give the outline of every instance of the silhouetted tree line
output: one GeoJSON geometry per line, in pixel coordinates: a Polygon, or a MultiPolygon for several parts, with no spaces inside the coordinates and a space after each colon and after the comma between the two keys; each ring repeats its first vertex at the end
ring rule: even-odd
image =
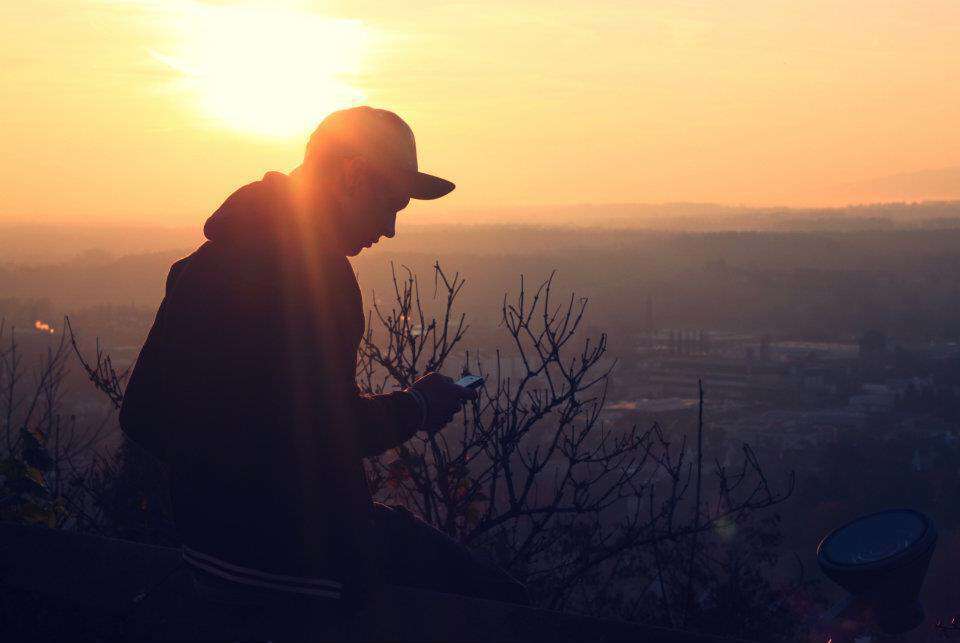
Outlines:
{"type": "MultiPolygon", "coordinates": [[[[624,340],[652,323],[655,327],[775,333],[795,338],[849,339],[875,327],[896,338],[960,339],[960,312],[954,304],[960,291],[960,229],[865,232],[730,232],[700,233],[489,227],[422,229],[411,240],[400,235],[384,247],[357,257],[355,264],[365,283],[385,289],[390,281],[388,258],[427,275],[437,254],[424,254],[423,247],[442,247],[441,263],[454,263],[476,278],[457,301],[480,326],[496,318],[496,303],[505,288],[512,284],[516,273],[543,274],[556,266],[575,289],[590,289],[592,321],[624,340]]],[[[104,262],[69,262],[57,265],[0,265],[0,315],[47,315],[58,310],[77,310],[107,301],[152,308],[142,315],[141,337],[149,325],[167,267],[183,253],[169,252],[120,257],[104,262]]],[[[96,328],[105,337],[108,314],[96,328]]]]}

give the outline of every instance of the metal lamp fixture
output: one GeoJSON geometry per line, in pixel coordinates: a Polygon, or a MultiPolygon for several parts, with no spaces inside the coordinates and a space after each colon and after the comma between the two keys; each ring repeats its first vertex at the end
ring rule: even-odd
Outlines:
{"type": "Polygon", "coordinates": [[[920,512],[909,509],[890,509],[861,517],[831,531],[820,543],[817,552],[818,562],[825,575],[852,594],[859,604],[866,606],[866,616],[887,634],[898,634],[915,628],[923,621],[924,613],[918,597],[937,539],[937,530],[932,520],[920,512]]]}

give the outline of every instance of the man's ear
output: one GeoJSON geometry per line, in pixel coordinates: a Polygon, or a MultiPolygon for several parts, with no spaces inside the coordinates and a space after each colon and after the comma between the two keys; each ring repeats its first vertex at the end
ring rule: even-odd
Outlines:
{"type": "Polygon", "coordinates": [[[364,159],[358,156],[353,156],[344,160],[341,166],[341,173],[340,180],[343,191],[350,196],[356,196],[363,189],[367,171],[367,164],[364,159]]]}

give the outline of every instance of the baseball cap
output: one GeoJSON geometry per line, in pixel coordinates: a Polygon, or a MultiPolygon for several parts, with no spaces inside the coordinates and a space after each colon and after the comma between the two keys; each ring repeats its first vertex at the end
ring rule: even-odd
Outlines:
{"type": "Polygon", "coordinates": [[[442,178],[419,171],[414,134],[409,125],[393,112],[364,106],[335,111],[325,118],[310,137],[305,156],[309,158],[331,143],[339,149],[355,153],[363,157],[379,171],[390,176],[391,181],[402,187],[412,199],[436,199],[447,194],[455,188],[455,184],[442,178]]]}

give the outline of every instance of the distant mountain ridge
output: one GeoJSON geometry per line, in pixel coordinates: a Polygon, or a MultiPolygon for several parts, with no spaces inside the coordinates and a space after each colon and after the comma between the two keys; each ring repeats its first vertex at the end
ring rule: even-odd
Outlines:
{"type": "Polygon", "coordinates": [[[947,200],[960,198],[960,166],[948,167],[892,174],[863,181],[848,183],[840,186],[841,195],[848,199],[872,200],[947,200]]]}
{"type": "MultiPolygon", "coordinates": [[[[776,233],[918,230],[960,228],[960,200],[879,203],[832,208],[751,207],[700,203],[636,204],[592,204],[527,207],[471,212],[402,212],[398,218],[398,237],[383,241],[376,250],[405,252],[432,251],[460,239],[474,248],[485,247],[541,252],[585,244],[616,242],[615,230],[647,231],[660,234],[679,233],[712,233],[747,231],[776,233]],[[540,227],[554,230],[549,236],[530,231],[540,227]]],[[[76,261],[87,264],[108,261],[119,256],[163,252],[189,252],[203,242],[201,222],[191,226],[70,224],[0,222],[0,264],[36,265],[76,261]]]]}

